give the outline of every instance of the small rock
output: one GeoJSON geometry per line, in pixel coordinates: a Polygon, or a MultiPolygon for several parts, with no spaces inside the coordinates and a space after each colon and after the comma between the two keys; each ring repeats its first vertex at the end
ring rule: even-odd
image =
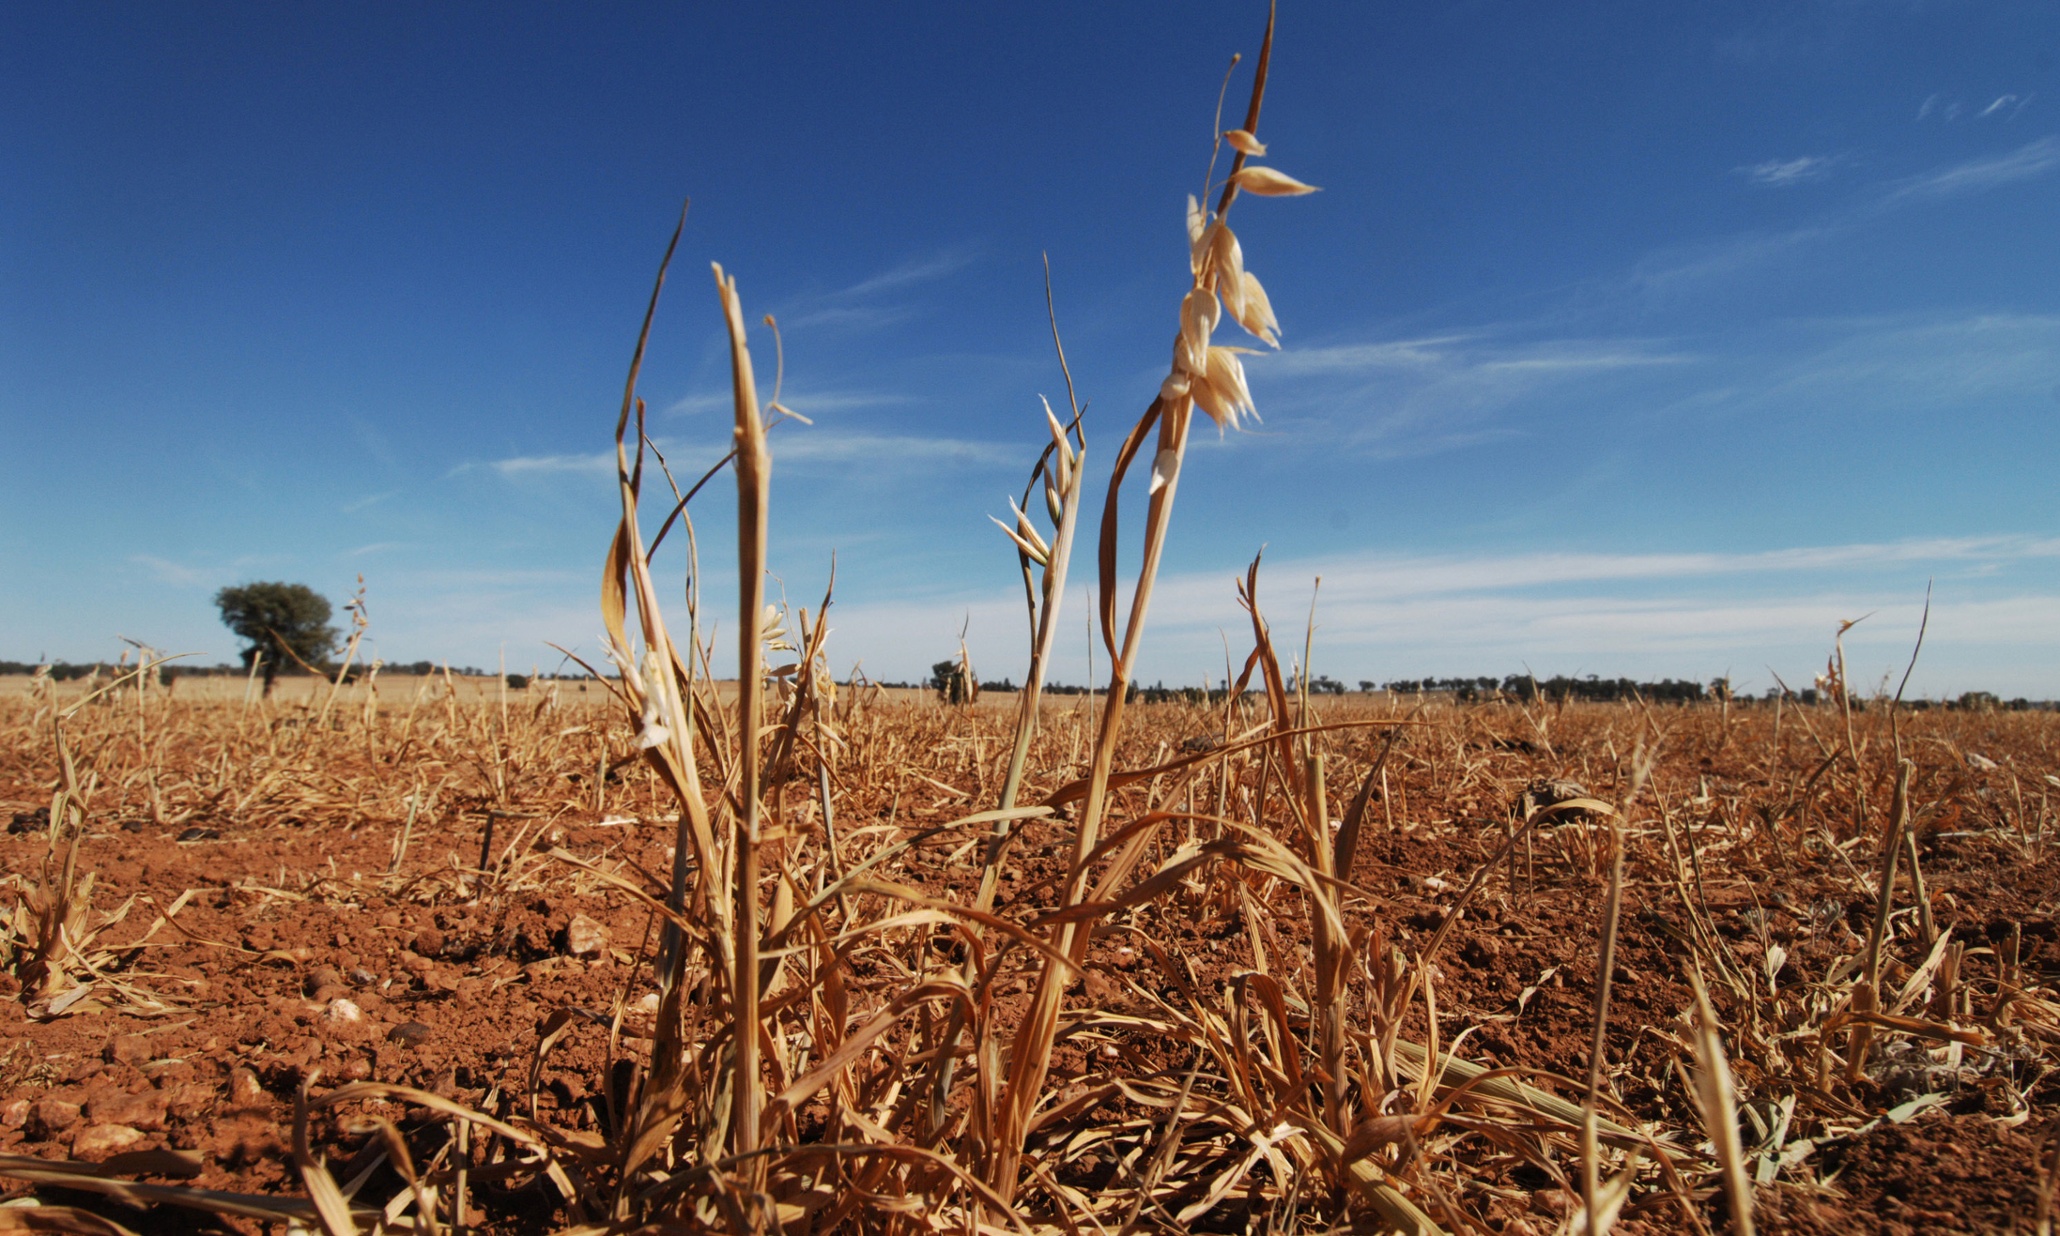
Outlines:
{"type": "Polygon", "coordinates": [[[659,993],[653,992],[647,994],[630,1007],[630,1011],[645,1016],[655,1016],[660,1007],[661,1001],[659,993]]]}
{"type": "Polygon", "coordinates": [[[117,1124],[94,1124],[80,1131],[72,1143],[72,1153],[75,1158],[93,1160],[131,1149],[144,1140],[144,1134],[137,1129],[117,1124]]]}
{"type": "Polygon", "coordinates": [[[44,1099],[34,1103],[29,1114],[27,1126],[30,1135],[39,1140],[46,1140],[77,1125],[81,1118],[81,1108],[79,1104],[53,1099],[44,1099]]]}
{"type": "Polygon", "coordinates": [[[119,827],[124,831],[130,833],[141,833],[147,825],[146,821],[139,819],[130,819],[122,822],[119,827]]]}
{"type": "Polygon", "coordinates": [[[1555,1188],[1536,1191],[1531,1198],[1531,1208],[1533,1212],[1560,1219],[1569,1218],[1575,1211],[1575,1201],[1568,1192],[1555,1188]]]}
{"type": "Polygon", "coordinates": [[[372,1075],[373,1070],[371,1062],[361,1057],[357,1057],[350,1060],[341,1067],[340,1074],[345,1081],[361,1081],[368,1080],[372,1075]]]}
{"type": "Polygon", "coordinates": [[[26,1099],[15,1099],[0,1104],[0,1129],[15,1130],[24,1128],[28,1120],[33,1105],[26,1099]]]}
{"type": "Polygon", "coordinates": [[[255,1073],[247,1067],[239,1067],[232,1070],[230,1075],[229,1092],[232,1105],[241,1108],[257,1107],[267,1104],[268,1096],[255,1073]]]}
{"type": "Polygon", "coordinates": [[[127,1126],[135,1129],[158,1130],[163,1128],[167,1111],[167,1101],[161,1093],[153,1090],[135,1094],[115,1094],[92,1099],[84,1108],[84,1115],[97,1125],[127,1126]]]}
{"type": "Polygon", "coordinates": [[[607,946],[609,938],[607,929],[600,923],[582,914],[574,914],[565,930],[565,949],[572,956],[592,956],[601,954],[607,946]]]}
{"type": "Polygon", "coordinates": [[[203,841],[220,839],[220,834],[217,830],[196,826],[183,829],[176,837],[176,841],[180,843],[193,843],[203,841]]]}
{"type": "Polygon", "coordinates": [[[109,1064],[114,1062],[141,1064],[151,1059],[153,1054],[149,1039],[143,1035],[132,1034],[117,1036],[111,1039],[103,1050],[103,1057],[109,1064]]]}
{"type": "Polygon", "coordinates": [[[207,1085],[198,1083],[188,1083],[177,1086],[168,1096],[167,1111],[172,1118],[183,1121],[192,1119],[206,1112],[213,1104],[215,1096],[213,1088],[207,1085]]]}
{"type": "Polygon", "coordinates": [[[418,1046],[431,1038],[433,1031],[428,1025],[418,1022],[408,1022],[393,1027],[387,1034],[388,1041],[404,1046],[411,1047],[418,1046]]]}
{"type": "Polygon", "coordinates": [[[323,1015],[325,1021],[342,1024],[354,1024],[362,1021],[364,1017],[362,1009],[351,1000],[339,997],[329,1001],[323,1015]]]}
{"type": "Polygon", "coordinates": [[[378,976],[371,971],[361,968],[355,968],[350,971],[348,976],[351,982],[361,987],[369,987],[375,985],[379,980],[378,976]]]}
{"type": "Polygon", "coordinates": [[[326,987],[340,986],[344,978],[336,968],[328,966],[319,966],[309,971],[303,980],[303,992],[311,996],[326,987]]]}

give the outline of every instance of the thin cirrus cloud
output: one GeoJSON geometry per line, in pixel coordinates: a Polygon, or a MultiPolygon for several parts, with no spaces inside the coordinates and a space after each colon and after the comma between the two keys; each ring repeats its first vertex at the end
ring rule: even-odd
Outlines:
{"type": "MultiPolygon", "coordinates": [[[[783,463],[846,465],[861,462],[876,466],[954,464],[971,468],[1017,467],[1022,461],[1021,445],[937,436],[855,433],[798,426],[773,438],[772,451],[776,466],[783,463]]],[[[487,470],[511,480],[560,476],[602,476],[614,474],[618,463],[614,451],[509,457],[487,462],[460,464],[453,473],[487,470]]],[[[713,447],[703,444],[688,448],[684,456],[674,458],[675,466],[706,468],[722,457],[713,447]]]]}
{"type": "Polygon", "coordinates": [[[1387,460],[1423,457],[1507,439],[1519,431],[1502,421],[1534,402],[1570,390],[1645,373],[1694,366],[1701,358],[1664,341],[1640,338],[1565,339],[1527,342],[1504,338],[1513,328],[1492,327],[1444,335],[1320,346],[1251,358],[1254,380],[1279,386],[1266,392],[1266,408],[1290,418],[1333,419],[1341,408],[1350,412],[1338,438],[1370,457],[1387,460]]]}
{"type": "Polygon", "coordinates": [[[866,329],[887,325],[910,316],[914,311],[909,305],[895,301],[895,294],[946,279],[971,265],[976,255],[970,247],[954,246],[920,258],[912,259],[841,288],[800,295],[775,308],[774,318],[789,330],[838,329],[866,329]]]}
{"type": "Polygon", "coordinates": [[[1801,156],[1790,159],[1772,159],[1735,170],[1757,184],[1775,187],[1781,187],[1825,178],[1841,160],[1836,156],[1801,156]]]}
{"type": "MultiPolygon", "coordinates": [[[[1678,296],[1716,281],[1790,260],[1813,244],[1842,234],[1856,223],[1917,204],[1987,191],[2038,178],[2060,168],[2060,141],[2049,135],[2005,153],[1967,160],[1875,186],[1861,192],[1855,201],[1802,224],[1779,229],[1759,230],[1661,248],[1638,262],[1618,282],[1624,290],[1650,298],[1678,296]]],[[[1805,160],[1770,161],[1738,170],[1760,183],[1776,187],[1812,177],[1815,165],[1787,174],[1805,160]]]]}
{"type": "MultiPolygon", "coordinates": [[[[833,391],[811,392],[805,390],[798,394],[781,393],[781,406],[811,417],[817,414],[900,405],[912,402],[908,396],[888,393],[860,391],[833,391]]],[[[669,415],[688,416],[714,412],[729,414],[734,410],[734,394],[726,388],[687,395],[667,405],[664,411],[669,415]]]]}
{"type": "MultiPolygon", "coordinates": [[[[2036,92],[2017,93],[2009,92],[1998,96],[1974,113],[1975,118],[2006,122],[2014,119],[2036,98],[2036,92]]],[[[1920,122],[1935,118],[1940,122],[1951,123],[1967,113],[1970,105],[1963,100],[1948,100],[1942,93],[1932,93],[1920,105],[1916,118],[1920,122]]]]}
{"type": "Polygon", "coordinates": [[[2042,176],[2060,167],[2060,141],[2050,136],[2033,141],[2006,154],[1967,161],[1910,178],[1890,186],[1883,195],[1883,204],[1892,205],[1913,200],[1943,198],[1984,191],[2042,176]]]}
{"type": "MultiPolygon", "coordinates": [[[[1264,563],[1260,600],[1278,623],[1306,611],[1315,579],[1316,670],[1346,677],[1400,677],[1432,672],[1509,672],[1529,663],[1540,672],[1679,673],[1741,671],[1741,682],[1769,683],[1758,671],[1765,656],[1804,676],[1820,662],[1838,622],[1872,615],[1847,641],[1882,663],[1907,655],[1924,602],[1923,574],[1940,577],[1927,656],[1937,658],[1946,685],[1966,677],[1953,666],[1981,648],[2048,648],[2060,609],[2049,579],[2060,539],[2015,535],[1791,547],[1752,553],[1629,554],[1562,552],[1490,555],[1347,554],[1264,563]]],[[[995,676],[1016,657],[1021,599],[995,594],[851,604],[838,609],[832,645],[866,649],[879,665],[928,664],[935,649],[953,644],[963,622],[976,661],[995,676]]],[[[1143,680],[1165,673],[1184,683],[1224,657],[1224,640],[1240,659],[1250,623],[1236,602],[1229,572],[1186,572],[1161,579],[1143,680]]],[[[1086,672],[1084,649],[1062,645],[1059,677],[1078,681],[1086,672]]],[[[2021,672],[1998,688],[2052,690],[2060,679],[2030,683],[2021,672]]],[[[1089,613],[1081,588],[1066,603],[1075,617],[1089,613]]]]}

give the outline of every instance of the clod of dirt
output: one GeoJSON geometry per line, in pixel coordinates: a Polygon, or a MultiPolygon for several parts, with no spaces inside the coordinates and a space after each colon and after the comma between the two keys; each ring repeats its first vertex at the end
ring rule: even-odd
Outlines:
{"type": "Polygon", "coordinates": [[[94,1124],[80,1131],[73,1142],[72,1153],[75,1158],[94,1160],[131,1149],[144,1140],[144,1134],[135,1128],[113,1124],[94,1124]]]}
{"type": "Polygon", "coordinates": [[[433,925],[421,928],[414,937],[413,948],[415,952],[426,957],[431,957],[440,954],[445,944],[445,938],[442,932],[433,925]]]}
{"type": "Polygon", "coordinates": [[[21,835],[46,829],[48,825],[48,807],[35,809],[31,811],[14,813],[6,831],[11,835],[21,835]]]}
{"type": "Polygon", "coordinates": [[[110,1063],[121,1063],[140,1064],[149,1060],[152,1054],[152,1048],[149,1039],[141,1034],[118,1035],[111,1039],[103,1050],[103,1058],[110,1063]]]}
{"type": "Polygon", "coordinates": [[[433,1034],[432,1028],[422,1022],[407,1022],[393,1027],[387,1034],[388,1041],[404,1046],[413,1047],[427,1041],[433,1034]]]}
{"type": "Polygon", "coordinates": [[[55,1099],[44,1099],[34,1103],[27,1121],[27,1130],[32,1139],[47,1140],[75,1126],[81,1120],[81,1108],[79,1104],[55,1099]]]}
{"type": "Polygon", "coordinates": [[[167,1111],[167,1101],[160,1092],[146,1091],[138,1094],[116,1094],[92,1099],[84,1108],[84,1115],[97,1126],[116,1125],[145,1130],[159,1130],[164,1127],[167,1111]]]}
{"type": "Polygon", "coordinates": [[[608,944],[608,931],[602,924],[582,914],[574,914],[565,930],[565,951],[574,956],[592,956],[601,954],[608,944]]]}
{"type": "Polygon", "coordinates": [[[180,843],[192,843],[202,841],[219,839],[220,834],[217,830],[195,826],[181,831],[175,839],[180,843]]]}

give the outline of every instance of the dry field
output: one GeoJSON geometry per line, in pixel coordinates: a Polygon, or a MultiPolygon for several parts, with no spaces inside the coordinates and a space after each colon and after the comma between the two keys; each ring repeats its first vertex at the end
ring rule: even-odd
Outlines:
{"type": "Polygon", "coordinates": [[[1255,562],[1238,590],[1252,621],[1237,687],[1211,704],[1129,701],[1195,415],[1234,428],[1252,407],[1230,328],[1271,345],[1278,324],[1225,218],[1238,200],[1310,191],[1256,159],[1270,28],[1240,127],[1224,130],[1186,227],[1191,266],[1164,385],[1116,450],[1092,562],[1107,690],[1040,700],[1081,511],[1087,446],[1076,406],[1053,414],[1010,536],[1031,631],[1023,694],[963,707],[830,678],[825,608],[773,610],[763,596],[779,365],[761,398],[736,280],[714,270],[733,360],[734,449],[704,504],[735,484],[734,686],[715,682],[689,501],[717,476],[679,485],[644,437],[635,355],[616,426],[621,506],[603,570],[604,677],[511,690],[443,678],[290,682],[268,701],[227,680],[155,686],[149,673],[0,691],[0,1232],[954,1233],[1319,1232],[2049,1232],[2059,1145],[2055,713],[1911,711],[1845,696],[1834,651],[1827,707],[1486,704],[1297,697],[1288,684],[1309,650],[1277,651],[1255,562]]]}
{"type": "MultiPolygon", "coordinates": [[[[1120,789],[1121,840],[1095,859],[1097,929],[1067,993],[1013,1206],[1032,1227],[1230,1229],[1379,1217],[1366,1186],[1386,1182],[1449,1231],[1552,1231],[1580,1220],[1583,1110],[1611,873],[1624,860],[1598,1101],[1597,1169],[1624,1231],[1723,1229],[1727,1207],[1694,1080],[1704,1072],[1691,974],[1701,974],[1735,1086],[1735,1125],[1763,1231],[2034,1231],[2055,1120],[2055,715],[1930,711],[1896,719],[1913,772],[1899,795],[1888,713],[1825,709],[1460,706],[1290,702],[1292,726],[1347,726],[1279,741],[1263,696],[1229,705],[1134,706],[1118,765],[1173,768],[1120,789]],[[1875,984],[1866,981],[1887,826],[1901,818],[1914,838],[1929,922],[1905,861],[1892,886],[1875,984]],[[1312,873],[1306,818],[1282,770],[1311,770],[1323,766],[1336,880],[1312,873]],[[1330,989],[1318,968],[1327,915],[1344,946],[1330,989]],[[1338,1007],[1344,1050],[1326,1049],[1325,996],[1338,1007]]],[[[255,705],[136,691],[11,693],[0,705],[0,807],[17,823],[0,847],[15,913],[0,1069],[0,1147],[18,1192],[95,1209],[134,1230],[260,1229],[262,1212],[309,1217],[297,1135],[355,1205],[406,1225],[420,1210],[404,1161],[445,1224],[461,1191],[475,1231],[537,1231],[607,1220],[626,1193],[680,1209],[711,1192],[701,1126],[721,1126],[724,1029],[711,974],[690,975],[681,1012],[678,1130],[626,1176],[622,1164],[654,1083],[657,926],[679,815],[619,710],[567,683],[464,701],[435,680],[255,705]],[[54,716],[64,713],[78,831],[50,837],[54,716]],[[35,913],[63,891],[73,861],[65,942],[39,956],[35,913]],[[125,1195],[77,1161],[161,1187],[125,1195]]],[[[760,1184],[788,1226],[962,1225],[975,1204],[1000,1074],[1048,956],[1037,947],[1068,873],[1072,820],[1027,816],[1000,862],[991,924],[937,909],[972,904],[1014,729],[1008,710],[888,700],[858,689],[826,715],[838,753],[768,784],[764,867],[778,946],[765,949],[764,1063],[774,1155],[760,1184]],[[842,1051],[857,1053],[821,1090],[795,1093],[842,1051]],[[902,1197],[928,1199],[931,1213],[893,1217],[902,1197]],[[954,992],[977,993],[953,1030],[954,992]]],[[[1044,707],[1023,800],[1044,802],[1086,771],[1095,730],[1087,699],[1044,707]]]]}

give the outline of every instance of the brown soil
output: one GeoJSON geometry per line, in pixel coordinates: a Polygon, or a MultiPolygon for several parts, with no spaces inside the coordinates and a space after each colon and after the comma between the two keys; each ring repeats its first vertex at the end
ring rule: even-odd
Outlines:
{"type": "MultiPolygon", "coordinates": [[[[558,745],[518,749],[499,701],[415,704],[405,737],[389,703],[376,743],[293,746],[315,700],[237,718],[234,702],[183,705],[213,719],[135,741],[136,755],[102,765],[78,856],[97,914],[126,910],[102,935],[115,967],[78,1006],[45,1016],[11,974],[0,982],[0,1154],[89,1159],[175,1149],[184,1162],[114,1159],[208,1189],[299,1194],[290,1148],[296,1092],[364,1079],[402,1083],[475,1106],[600,1134],[614,1121],[609,1039],[648,1027],[654,922],[630,897],[538,853],[539,839],[661,890],[673,827],[646,775],[632,763],[596,787],[599,764],[627,753],[624,722],[570,699],[546,708],[528,691],[511,706],[558,745]],[[441,789],[393,863],[406,795],[441,789]],[[226,746],[234,726],[269,726],[265,744],[226,746]],[[542,1034],[565,1032],[530,1083],[542,1034]],[[233,748],[248,767],[210,767],[233,748]]],[[[1911,796],[1935,927],[1963,944],[1964,1009],[1919,992],[1911,1014],[1981,1028],[1986,1047],[1941,1061],[1929,1042],[1881,1033],[1861,1078],[1815,1090],[1811,1005],[1869,934],[1879,825],[1892,785],[1879,711],[1861,716],[1863,778],[1841,764],[1808,780],[1840,737],[1834,713],[1788,711],[1777,750],[1771,709],[1671,711],[1629,840],[1606,1058],[1607,1091],[1632,1115],[1692,1145],[1705,1139],[1683,1082],[1692,996],[1683,965],[1703,924],[1755,994],[1749,1003],[1711,977],[1743,1106],[1794,1102],[1794,1132],[1818,1144],[1757,1193],[1763,1233],[2031,1231],[2060,1119],[2052,1002],[2060,958],[2060,857],[2051,807],[2060,719],[2048,714],[1905,716],[1903,743],[1918,765],[1911,796]],[[1881,1114],[1927,1093],[1933,1105],[1898,1123],[1881,1114]],[[1769,949],[1786,955],[1767,994],[1769,949]]],[[[1442,708],[1390,758],[1386,794],[1374,796],[1351,880],[1364,892],[1348,909],[1415,959],[1510,832],[1518,793],[1538,777],[1571,778],[1605,801],[1623,796],[1643,721],[1628,709],[1575,707],[1534,722],[1514,707],[1442,708]]],[[[1440,1043],[1578,1098],[1592,1031],[1608,834],[1591,822],[1542,828],[1487,876],[1432,960],[1440,1043]]],[[[874,849],[992,799],[1007,711],[961,714],[910,702],[882,706],[903,737],[851,783],[836,825],[874,849]]],[[[1152,946],[1178,951],[1205,988],[1254,966],[1254,940],[1277,955],[1300,946],[1303,916],[1285,911],[1255,924],[1226,904],[1134,911],[1098,935],[1080,998],[1119,1011],[1169,983],[1152,946]]],[[[0,841],[0,915],[45,873],[54,753],[32,698],[0,699],[0,822],[16,821],[0,841]]],[[[1578,1205],[1558,1181],[1512,1154],[1467,1159],[1473,1209],[1494,1232],[1552,1232],[1578,1205]]],[[[1004,915],[1049,903],[1070,833],[1059,819],[1019,829],[997,900],[1004,915]]],[[[543,1231],[563,1217],[535,1183],[507,1190],[488,1177],[472,1190],[475,1219],[498,1231],[543,1231]]],[[[1144,707],[1124,764],[1148,765],[1222,720],[1204,707],[1144,707]]],[[[978,865],[950,835],[916,847],[892,864],[894,879],[967,896],[978,865]]],[[[141,1230],[255,1230],[261,1225],[45,1190],[44,1201],[86,1205],[141,1230]]],[[[340,1181],[373,1161],[380,1144],[346,1121],[319,1114],[312,1131],[340,1181]]],[[[1904,872],[1884,989],[1894,992],[1925,957],[1904,872]]],[[[448,1127],[423,1109],[380,1105],[423,1159],[450,1152],[448,1127]]],[[[1686,1220],[1664,1192],[1641,1192],[1617,1231],[1682,1231],[1686,1220]]],[[[1076,704],[1060,704],[1040,743],[1053,770],[1084,753],[1076,704]]],[[[1339,742],[1334,795],[1346,801],[1377,747],[1362,736],[1339,742]]],[[[112,709],[72,743],[87,762],[137,725],[112,709]]],[[[779,800],[784,827],[821,827],[805,784],[779,800]]],[[[1700,1186],[1704,1221],[1721,1228],[1727,1205],[1711,1177],[1700,1186]]],[[[1054,1073],[1086,1073],[1091,1047],[1067,1044],[1054,1073]]],[[[1142,1066],[1160,1063],[1148,1038],[1122,1045],[1142,1066]]],[[[334,710],[356,726],[365,701],[346,695],[334,710]]],[[[374,1193],[381,1202],[401,1186],[383,1167],[374,1193]]],[[[1430,1029],[1417,1005],[1405,1034],[1430,1029]]]]}

